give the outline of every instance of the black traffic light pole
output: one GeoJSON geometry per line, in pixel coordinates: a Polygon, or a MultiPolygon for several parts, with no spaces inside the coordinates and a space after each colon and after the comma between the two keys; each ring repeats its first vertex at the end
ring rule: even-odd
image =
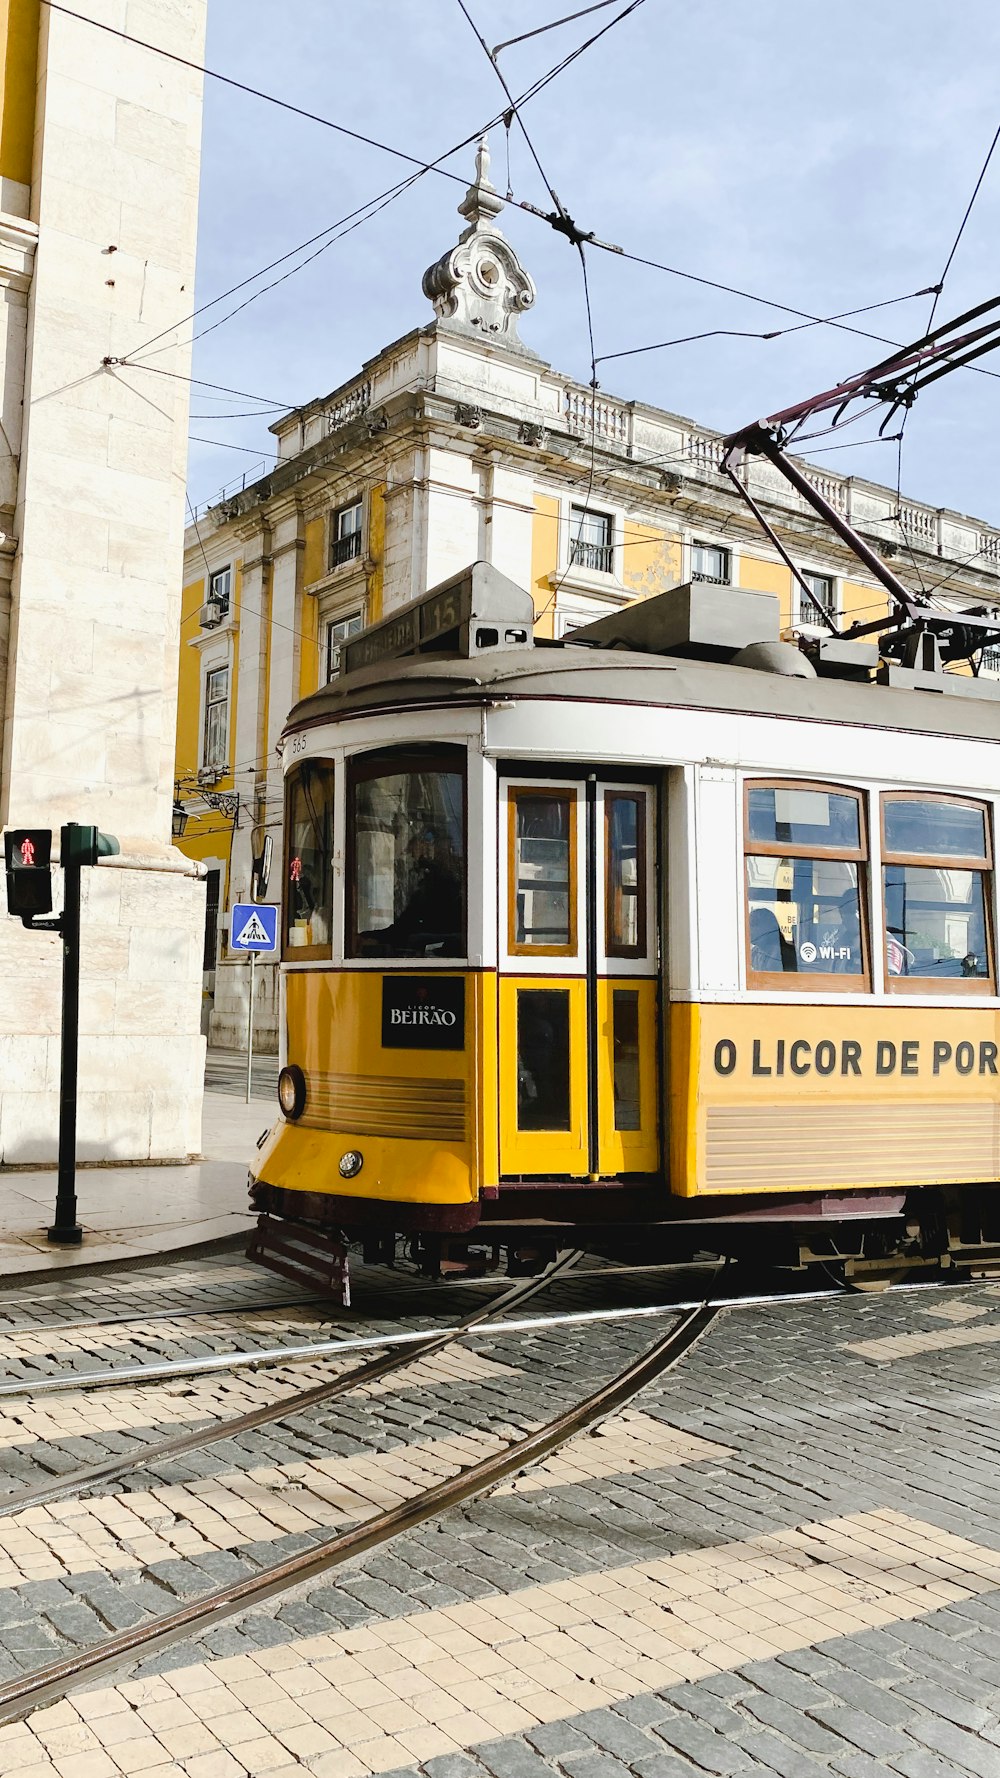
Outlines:
{"type": "Polygon", "coordinates": [[[63,942],[61,1032],[60,1105],[57,1192],[54,1223],[46,1231],[50,1242],[68,1245],[81,1244],[83,1231],[78,1223],[75,1185],[77,1116],[81,909],[81,867],[96,865],[99,857],[119,854],[118,840],[94,827],[71,822],[63,825],[60,836],[60,860],[64,875],[64,905],[62,914],[53,918],[37,918],[52,909],[50,861],[51,833],[45,830],[11,830],[5,836],[8,912],[18,917],[29,930],[59,931],[63,942]]]}
{"type": "MultiPolygon", "coordinates": [[[[77,1206],[75,1186],[78,1068],[81,877],[80,863],[64,862],[64,907],[58,923],[63,943],[61,1028],[60,1104],[57,1192],[54,1224],[46,1231],[49,1242],[71,1245],[81,1244],[83,1231],[77,1220],[77,1206]]],[[[62,859],[74,856],[68,830],[77,824],[69,824],[61,832],[62,859]]]]}

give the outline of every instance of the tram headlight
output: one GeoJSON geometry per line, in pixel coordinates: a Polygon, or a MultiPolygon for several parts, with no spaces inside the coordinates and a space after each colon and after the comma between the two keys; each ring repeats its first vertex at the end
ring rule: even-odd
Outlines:
{"type": "Polygon", "coordinates": [[[360,1173],[363,1165],[363,1157],[359,1151],[349,1150],[343,1154],[339,1162],[339,1172],[344,1179],[352,1179],[360,1173]]]}
{"type": "Polygon", "coordinates": [[[306,1099],[306,1081],[302,1071],[297,1065],[285,1066],[280,1072],[278,1080],[278,1096],[281,1109],[287,1119],[294,1120],[300,1117],[305,1107],[306,1099]]]}

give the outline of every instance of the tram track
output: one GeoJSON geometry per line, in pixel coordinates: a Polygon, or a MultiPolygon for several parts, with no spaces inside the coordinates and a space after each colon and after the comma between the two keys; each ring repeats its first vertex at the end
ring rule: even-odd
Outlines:
{"type": "MultiPolygon", "coordinates": [[[[343,1371],[324,1382],[288,1394],[231,1417],[88,1464],[0,1500],[0,1519],[121,1478],[153,1463],[171,1460],[212,1444],[249,1433],[379,1381],[397,1370],[442,1350],[494,1316],[523,1305],[571,1271],[582,1255],[580,1250],[568,1250],[538,1276],[522,1280],[498,1299],[482,1304],[457,1322],[436,1330],[412,1332],[403,1344],[398,1336],[371,1336],[368,1347],[382,1347],[382,1355],[343,1371]]],[[[57,1383],[64,1388],[96,1387],[95,1375],[83,1373],[68,1379],[43,1379],[17,1386],[14,1393],[34,1395],[57,1383]]],[[[323,1351],[310,1347],[310,1357],[335,1357],[349,1343],[326,1342],[323,1351]]],[[[164,1380],[150,1373],[159,1367],[142,1367],[141,1382],[164,1380]]],[[[126,1381],[123,1368],[108,1374],[117,1382],[126,1381]]],[[[268,1362],[280,1363],[285,1355],[281,1351],[268,1362]]],[[[5,1384],[0,1394],[13,1391],[5,1384]]]]}
{"type": "MultiPolygon", "coordinates": [[[[175,1609],[120,1632],[90,1648],[76,1649],[70,1654],[0,1687],[0,1723],[7,1723],[55,1701],[83,1685],[105,1679],[127,1663],[152,1654],[287,1592],[475,1497],[521,1469],[541,1459],[622,1406],[681,1359],[732,1302],[703,1302],[680,1313],[674,1325],[645,1351],[585,1397],[539,1426],[398,1504],[264,1568],[255,1575],[221,1586],[175,1609]]],[[[79,1476],[107,1480],[106,1465],[97,1465],[56,1482],[53,1491],[32,1491],[32,1505],[79,1485],[79,1476]]],[[[403,1358],[393,1353],[360,1370],[385,1376],[386,1370],[413,1360],[414,1349],[410,1347],[403,1358]]],[[[433,1336],[435,1345],[445,1344],[459,1335],[462,1325],[433,1336]]],[[[29,1499],[23,1494],[16,1503],[3,1502],[3,1513],[22,1509],[29,1499]]],[[[538,1289],[551,1282],[554,1267],[529,1283],[538,1289]]],[[[203,1433],[181,1440],[185,1449],[207,1442],[203,1433]]],[[[334,1382],[358,1386],[360,1371],[334,1382]]],[[[325,1400],[333,1386],[323,1386],[325,1400]]]]}

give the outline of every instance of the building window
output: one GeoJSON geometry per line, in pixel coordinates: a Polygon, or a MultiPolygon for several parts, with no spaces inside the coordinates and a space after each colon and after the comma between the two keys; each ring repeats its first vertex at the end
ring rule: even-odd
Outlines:
{"type": "Polygon", "coordinates": [[[331,682],[339,673],[342,644],[364,626],[361,612],[356,612],[347,617],[329,622],[326,628],[326,683],[331,682]]]}
{"type": "Polygon", "coordinates": [[[209,670],[206,676],[206,686],[203,749],[203,767],[220,771],[227,766],[229,669],[227,665],[209,670]]]}
{"type": "MultiPolygon", "coordinates": [[[[833,577],[804,571],[802,577],[820,608],[831,618],[836,618],[837,612],[836,583],[833,577]]],[[[800,622],[806,624],[820,624],[821,620],[815,604],[811,603],[800,587],[799,612],[800,622]]]]}
{"type": "Polygon", "coordinates": [[[218,604],[222,617],[229,614],[232,584],[232,567],[228,565],[222,568],[212,571],[209,577],[208,601],[218,604]]]}
{"type": "Polygon", "coordinates": [[[992,858],[989,823],[985,804],[918,794],[884,795],[882,805],[887,987],[895,991],[925,992],[940,983],[947,992],[992,993],[992,949],[988,912],[992,858]]]}
{"type": "Polygon", "coordinates": [[[359,498],[349,504],[335,510],[331,517],[330,542],[330,570],[361,556],[362,532],[362,502],[359,498]]]}
{"type": "Polygon", "coordinates": [[[212,972],[216,969],[218,945],[218,928],[221,891],[221,873],[219,869],[209,869],[206,881],[206,913],[204,943],[203,968],[204,972],[212,972]]]}
{"type": "Polygon", "coordinates": [[[995,677],[1000,678],[1000,646],[985,647],[981,652],[979,669],[980,673],[988,677],[995,677]]]}
{"type": "Polygon", "coordinates": [[[691,580],[726,585],[731,584],[731,553],[728,549],[702,541],[696,540],[692,543],[691,562],[691,580]]]}
{"type": "Polygon", "coordinates": [[[570,506],[570,564],[610,575],[613,570],[613,520],[611,515],[576,506],[570,506]]]}
{"type": "Polygon", "coordinates": [[[750,987],[805,988],[799,977],[808,976],[810,985],[859,991],[868,987],[865,871],[867,852],[863,800],[858,792],[816,784],[757,782],[746,784],[745,817],[748,979],[750,987]]]}

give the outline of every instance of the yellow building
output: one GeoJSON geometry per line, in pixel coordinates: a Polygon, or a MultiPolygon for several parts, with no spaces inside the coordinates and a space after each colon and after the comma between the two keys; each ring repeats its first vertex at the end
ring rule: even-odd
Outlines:
{"type": "MultiPolygon", "coordinates": [[[[345,386],[285,416],[273,427],[278,458],[271,474],[211,508],[188,531],[182,622],[177,767],[179,817],[187,819],[182,848],[210,870],[205,985],[212,1041],[245,1043],[247,967],[227,949],[225,909],[250,895],[253,856],[270,833],[276,858],[267,899],[277,900],[281,881],[281,732],[290,707],[336,673],[340,644],[352,630],[392,612],[479,558],[533,592],[537,634],[558,637],[583,622],[687,580],[728,583],[780,595],[785,626],[806,630],[822,621],[718,468],[721,436],[661,409],[599,393],[561,376],[520,341],[516,320],[535,302],[534,285],[496,223],[501,206],[481,148],[474,181],[459,209],[466,225],[458,244],[425,272],[423,286],[436,318],[382,350],[345,386]]],[[[887,488],[807,467],[809,478],[907,574],[923,572],[928,584],[958,568],[947,589],[957,600],[1000,601],[1000,533],[974,520],[904,501],[887,488]]],[[[886,594],[767,464],[752,464],[752,490],[822,606],[844,624],[884,613],[886,594]]],[[[276,972],[259,967],[255,1028],[264,1047],[276,1046],[276,972]]]]}

